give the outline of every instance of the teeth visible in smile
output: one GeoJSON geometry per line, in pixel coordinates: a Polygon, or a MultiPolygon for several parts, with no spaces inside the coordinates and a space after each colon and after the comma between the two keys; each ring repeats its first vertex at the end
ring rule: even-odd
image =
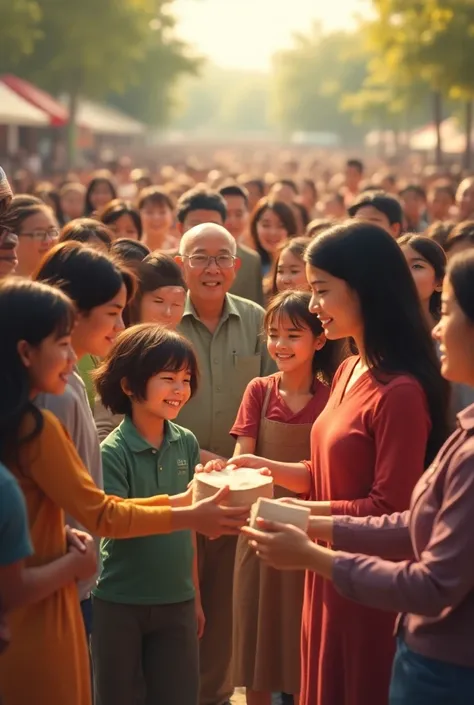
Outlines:
{"type": "Polygon", "coordinates": [[[219,285],[219,282],[204,282],[203,285],[206,286],[215,287],[219,285]]]}
{"type": "Polygon", "coordinates": [[[178,401],[165,400],[165,404],[166,403],[172,406],[177,407],[180,405],[180,402],[178,401]]]}
{"type": "Polygon", "coordinates": [[[291,354],[281,354],[277,353],[276,356],[277,357],[280,359],[289,359],[293,357],[293,355],[291,354]]]}

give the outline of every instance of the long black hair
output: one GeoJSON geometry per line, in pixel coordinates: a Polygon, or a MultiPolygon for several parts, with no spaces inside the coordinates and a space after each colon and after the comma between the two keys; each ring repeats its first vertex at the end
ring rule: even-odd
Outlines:
{"type": "Polygon", "coordinates": [[[41,432],[43,421],[42,414],[32,402],[30,398],[31,391],[29,377],[18,351],[18,343],[23,340],[28,342],[31,346],[38,346],[49,336],[56,334],[58,338],[70,333],[74,324],[74,311],[72,303],[64,293],[46,284],[35,282],[25,279],[11,277],[0,282],[0,328],[2,336],[0,374],[0,383],[2,392],[0,396],[0,459],[7,464],[18,463],[20,446],[31,440],[41,432]],[[26,416],[31,417],[26,424],[26,416]]]}
{"type": "MultiPolygon", "coordinates": [[[[437,280],[441,285],[445,275],[447,260],[446,255],[442,247],[434,240],[422,235],[416,234],[408,233],[397,240],[397,244],[402,248],[406,246],[411,248],[432,266],[437,280]]],[[[434,320],[439,321],[441,314],[441,291],[434,290],[429,301],[429,310],[434,320]]]]}
{"type": "Polygon", "coordinates": [[[449,263],[447,275],[454,292],[455,298],[464,314],[474,326],[474,250],[466,253],[456,255],[449,263]]]}
{"type": "Polygon", "coordinates": [[[349,222],[332,228],[321,234],[306,250],[305,259],[310,265],[346,282],[358,294],[364,325],[364,354],[372,375],[383,383],[385,375],[408,374],[417,379],[425,392],[432,424],[427,446],[426,461],[430,463],[448,435],[449,384],[442,378],[436,353],[413,279],[403,254],[396,241],[382,229],[374,225],[362,222],[349,222]]]}

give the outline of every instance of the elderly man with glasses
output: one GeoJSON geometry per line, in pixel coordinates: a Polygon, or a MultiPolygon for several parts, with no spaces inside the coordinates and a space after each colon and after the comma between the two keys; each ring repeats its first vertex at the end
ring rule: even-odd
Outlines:
{"type": "MultiPolygon", "coordinates": [[[[227,458],[233,454],[234,441],[229,434],[247,385],[254,377],[267,375],[274,371],[274,364],[268,355],[262,334],[264,310],[257,304],[229,293],[240,265],[235,238],[223,227],[213,223],[205,223],[192,228],[183,235],[177,260],[182,267],[188,290],[187,301],[182,321],[177,330],[192,342],[198,356],[201,376],[198,393],[182,410],[177,420],[179,424],[193,431],[201,446],[201,461],[205,462],[217,456],[227,458]]],[[[198,549],[201,595],[206,624],[201,644],[201,684],[200,705],[222,705],[230,700],[232,693],[232,588],[236,537],[225,537],[212,541],[198,536],[198,549]]]]}

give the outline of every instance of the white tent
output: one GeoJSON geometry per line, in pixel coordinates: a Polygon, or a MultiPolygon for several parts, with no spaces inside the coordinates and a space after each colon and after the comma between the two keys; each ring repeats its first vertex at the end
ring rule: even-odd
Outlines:
{"type": "Polygon", "coordinates": [[[22,98],[5,84],[0,79],[0,124],[11,126],[18,126],[41,127],[50,125],[49,119],[46,114],[22,98]]]}
{"type": "Polygon", "coordinates": [[[77,121],[79,125],[86,128],[99,135],[122,135],[126,136],[141,135],[145,133],[145,126],[141,123],[118,110],[107,106],[101,105],[85,100],[81,100],[78,107],[77,121]]]}

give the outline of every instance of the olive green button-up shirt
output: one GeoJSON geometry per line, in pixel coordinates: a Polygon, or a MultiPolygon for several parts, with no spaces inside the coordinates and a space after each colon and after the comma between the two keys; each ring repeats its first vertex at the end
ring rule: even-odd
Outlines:
{"type": "Polygon", "coordinates": [[[200,447],[227,458],[232,456],[235,442],[229,433],[234,422],[247,384],[257,376],[267,376],[275,371],[275,366],[268,354],[263,333],[264,309],[251,301],[230,294],[226,295],[222,316],[216,330],[213,334],[200,320],[189,297],[189,292],[185,309],[178,331],[192,343],[197,354],[200,371],[200,380],[197,395],[182,408],[176,422],[192,431],[197,437],[200,447]]]}

